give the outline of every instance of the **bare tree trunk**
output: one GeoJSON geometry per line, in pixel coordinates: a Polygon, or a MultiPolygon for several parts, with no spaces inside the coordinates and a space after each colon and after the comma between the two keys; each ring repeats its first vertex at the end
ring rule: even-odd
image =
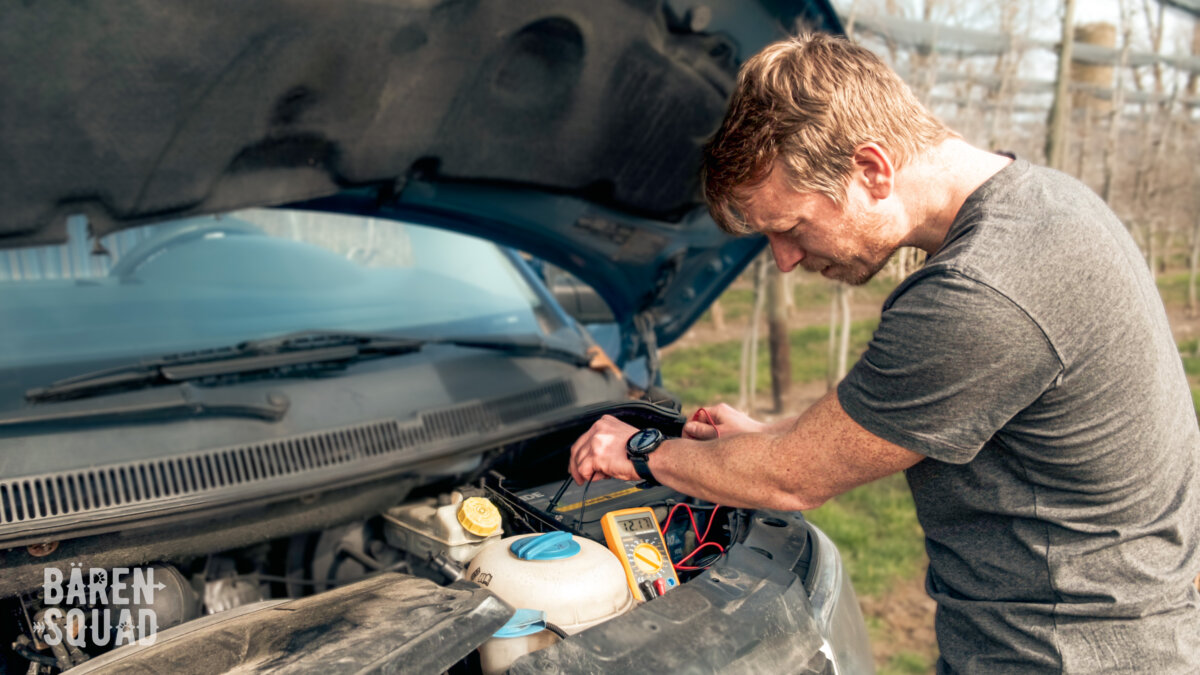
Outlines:
{"type": "MultiPolygon", "coordinates": [[[[890,63],[897,64],[897,46],[896,41],[889,36],[885,36],[885,45],[889,55],[890,63]]],[[[896,0],[885,0],[885,11],[888,16],[903,16],[904,12],[898,5],[896,0]]]]}
{"type": "Polygon", "coordinates": [[[909,264],[910,271],[916,271],[922,267],[926,258],[926,253],[922,250],[911,246],[908,250],[911,257],[909,264]]]}
{"type": "Polygon", "coordinates": [[[1067,134],[1071,104],[1069,89],[1074,33],[1074,18],[1075,0],[1064,0],[1064,15],[1054,98],[1050,114],[1045,152],[1048,166],[1065,171],[1067,134]]]}
{"type": "Polygon", "coordinates": [[[1120,19],[1121,47],[1116,70],[1112,104],[1108,119],[1109,128],[1104,153],[1104,178],[1101,196],[1110,207],[1114,205],[1113,194],[1117,170],[1117,151],[1120,139],[1120,131],[1125,101],[1124,92],[1125,80],[1132,40],[1132,20],[1126,0],[1118,0],[1120,19]]]}
{"type": "Polygon", "coordinates": [[[1087,166],[1086,161],[1090,145],[1089,138],[1091,132],[1093,116],[1093,106],[1085,106],[1083,110],[1083,124],[1080,131],[1079,146],[1075,175],[1080,181],[1085,181],[1085,170],[1087,166]]]}
{"type": "Polygon", "coordinates": [[[829,335],[827,355],[826,381],[827,391],[831,391],[837,383],[835,362],[837,353],[838,338],[840,299],[841,284],[836,284],[834,290],[830,304],[829,335]]]}
{"type": "Polygon", "coordinates": [[[755,273],[754,298],[754,304],[747,333],[743,341],[742,360],[742,373],[739,397],[739,408],[752,412],[756,406],[758,332],[765,302],[765,284],[766,260],[765,256],[760,256],[757,261],[758,266],[755,273]]]}
{"type": "MultiPolygon", "coordinates": [[[[1200,301],[1197,296],[1197,277],[1200,272],[1200,216],[1191,215],[1188,296],[1188,316],[1195,317],[1200,309],[1200,301]]],[[[1193,39],[1191,51],[1193,55],[1200,55],[1200,17],[1194,21],[1193,30],[1193,39]]],[[[1188,77],[1186,97],[1195,97],[1200,77],[1194,70],[1188,77]]],[[[1185,116],[1184,120],[1185,130],[1193,110],[1185,106],[1185,116]]],[[[1191,191],[1195,195],[1195,170],[1194,165],[1190,183],[1191,191]]],[[[1200,589],[1200,575],[1195,582],[1200,589]]],[[[1190,134],[1185,132],[1186,137],[1195,137],[1190,134]]]]}
{"type": "Polygon", "coordinates": [[[1200,219],[1194,216],[1191,232],[1189,263],[1188,302],[1188,315],[1192,317],[1196,316],[1198,307],[1197,290],[1197,276],[1200,269],[1200,219]]]}
{"type": "MultiPolygon", "coordinates": [[[[912,71],[911,76],[912,80],[911,87],[913,92],[922,103],[929,107],[930,101],[930,96],[937,80],[938,55],[936,51],[931,47],[927,48],[919,48],[911,56],[912,71]]],[[[937,3],[937,0],[925,0],[922,9],[922,20],[930,24],[933,19],[933,10],[937,3]]]]}
{"type": "Polygon", "coordinates": [[[844,32],[847,38],[853,41],[854,39],[855,25],[857,16],[858,4],[858,0],[852,0],[844,25],[844,32]]]}
{"type": "Polygon", "coordinates": [[[1149,267],[1152,278],[1157,281],[1158,273],[1159,245],[1159,231],[1160,227],[1159,218],[1155,217],[1151,217],[1147,224],[1147,264],[1149,267]]]}
{"type": "Polygon", "coordinates": [[[724,332],[726,328],[725,314],[723,307],[718,299],[712,303],[710,308],[711,312],[711,316],[715,330],[719,332],[724,332]]]}
{"type": "Polygon", "coordinates": [[[1171,134],[1174,124],[1171,113],[1179,90],[1175,89],[1169,99],[1161,110],[1162,126],[1153,157],[1152,172],[1145,186],[1145,202],[1148,210],[1153,208],[1156,212],[1151,221],[1151,257],[1152,273],[1156,279],[1159,271],[1159,261],[1163,257],[1161,249],[1162,239],[1171,233],[1163,231],[1169,211],[1170,204],[1164,205],[1160,196],[1164,175],[1165,153],[1171,138],[1171,134]]]}
{"type": "MultiPolygon", "coordinates": [[[[1200,16],[1193,20],[1193,35],[1191,49],[1191,54],[1194,56],[1200,55],[1200,16]]],[[[1186,89],[1186,93],[1187,97],[1193,97],[1197,95],[1198,89],[1198,84],[1200,84],[1200,74],[1193,70],[1189,74],[1186,89]]]]}
{"type": "Polygon", "coordinates": [[[851,325],[851,315],[850,304],[852,288],[846,284],[838,283],[841,306],[841,330],[836,382],[840,382],[845,376],[847,372],[848,355],[851,325]]]}
{"type": "Polygon", "coordinates": [[[791,383],[790,345],[787,326],[787,309],[785,299],[785,290],[788,279],[774,264],[766,263],[768,270],[767,294],[768,314],[768,326],[773,410],[777,413],[783,412],[784,406],[783,399],[790,389],[791,383]]]}
{"type": "Polygon", "coordinates": [[[1013,99],[1012,83],[1017,72],[1021,58],[1018,48],[1016,25],[1016,19],[1018,8],[1017,4],[1009,2],[1002,5],[1000,9],[1000,31],[1009,37],[1008,50],[997,56],[993,72],[999,79],[998,85],[990,92],[989,99],[992,104],[990,115],[989,147],[993,150],[1009,149],[1009,131],[1011,127],[1011,107],[1013,99]],[[1001,133],[1001,119],[1006,122],[1001,133]]]}
{"type": "MultiPolygon", "coordinates": [[[[1143,0],[1143,11],[1146,24],[1150,34],[1152,51],[1157,55],[1161,52],[1164,30],[1164,15],[1165,5],[1161,2],[1153,3],[1149,0],[1143,0]],[[1157,17],[1154,9],[1157,5],[1157,17]]],[[[1163,65],[1161,61],[1156,60],[1151,68],[1155,85],[1154,91],[1161,94],[1164,90],[1163,79],[1163,65]]]]}

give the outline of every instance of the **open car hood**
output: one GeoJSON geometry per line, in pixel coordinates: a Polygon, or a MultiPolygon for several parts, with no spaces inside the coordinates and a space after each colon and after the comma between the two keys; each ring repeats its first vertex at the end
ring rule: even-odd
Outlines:
{"type": "Polygon", "coordinates": [[[8,7],[0,34],[0,205],[0,247],[65,242],[67,215],[84,213],[94,236],[153,221],[260,205],[303,203],[310,208],[374,211],[468,231],[522,248],[575,273],[605,297],[621,325],[652,328],[660,345],[676,339],[764,245],[762,238],[736,240],[719,233],[702,204],[697,174],[701,146],[718,126],[740,62],[767,43],[802,28],[841,31],[828,0],[634,0],[482,2],[471,0],[269,0],[89,2],[51,0],[8,7]]]}

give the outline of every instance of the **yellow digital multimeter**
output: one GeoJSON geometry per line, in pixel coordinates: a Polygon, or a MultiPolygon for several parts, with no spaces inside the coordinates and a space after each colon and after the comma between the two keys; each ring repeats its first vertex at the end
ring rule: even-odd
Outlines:
{"type": "Polygon", "coordinates": [[[608,546],[621,561],[625,571],[628,583],[636,600],[648,600],[678,586],[679,582],[653,511],[649,506],[607,512],[602,519],[602,527],[608,546]]]}

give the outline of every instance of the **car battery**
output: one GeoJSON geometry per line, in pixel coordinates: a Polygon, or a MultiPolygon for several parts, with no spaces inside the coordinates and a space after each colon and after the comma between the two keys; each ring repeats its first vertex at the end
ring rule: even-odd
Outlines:
{"type": "Polygon", "coordinates": [[[605,541],[601,521],[606,512],[648,506],[666,514],[665,506],[685,498],[679,492],[662,485],[645,488],[639,487],[641,482],[607,479],[580,486],[570,481],[551,511],[551,503],[563,484],[559,482],[523,489],[508,490],[500,486],[492,486],[501,493],[508,507],[528,511],[540,521],[553,523],[557,528],[574,531],[597,541],[605,541]]]}

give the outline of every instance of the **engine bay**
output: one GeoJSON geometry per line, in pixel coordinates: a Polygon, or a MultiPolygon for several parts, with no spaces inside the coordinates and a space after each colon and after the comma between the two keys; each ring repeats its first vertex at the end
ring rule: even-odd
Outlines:
{"type": "Polygon", "coordinates": [[[730,546],[745,539],[755,513],[697,501],[663,486],[648,487],[629,481],[605,480],[578,486],[566,475],[566,440],[580,429],[566,427],[548,436],[483,453],[469,471],[414,481],[398,502],[380,512],[336,525],[204,555],[180,556],[125,568],[48,563],[42,584],[2,601],[5,650],[0,672],[51,674],[78,668],[85,673],[119,646],[149,646],[168,629],[174,634],[217,616],[232,616],[265,603],[312,597],[393,573],[423,579],[447,589],[484,586],[519,612],[496,635],[532,630],[538,639],[504,640],[505,650],[517,642],[524,644],[515,655],[489,655],[485,645],[461,658],[449,671],[462,673],[499,672],[516,658],[683,587],[721,560],[730,546]],[[516,572],[537,589],[529,598],[505,596],[492,569],[471,565],[490,546],[515,561],[516,540],[547,535],[573,549],[594,557],[584,567],[556,569],[557,559],[534,557],[516,572]],[[597,565],[620,575],[625,586],[615,585],[608,591],[613,607],[589,621],[575,621],[595,600],[572,600],[572,594],[598,585],[597,565]],[[546,610],[554,598],[563,598],[567,610],[546,610]],[[630,539],[612,533],[622,527],[630,539]],[[567,580],[548,582],[556,574],[567,580]]]}

